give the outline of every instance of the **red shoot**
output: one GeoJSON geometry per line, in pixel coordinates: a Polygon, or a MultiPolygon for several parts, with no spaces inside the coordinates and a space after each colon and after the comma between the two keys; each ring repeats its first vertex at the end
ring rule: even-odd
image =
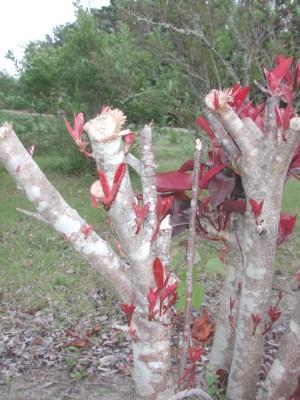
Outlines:
{"type": "Polygon", "coordinates": [[[135,133],[131,132],[130,132],[125,135],[124,136],[124,140],[126,144],[130,145],[134,142],[136,137],[135,133]]]}
{"type": "Polygon", "coordinates": [[[71,125],[66,118],[65,120],[64,118],[65,124],[66,126],[68,131],[72,137],[74,141],[78,144],[81,142],[81,139],[83,132],[84,118],[83,113],[80,113],[76,115],[74,113],[74,127],[73,129],[71,125]]]}
{"type": "Polygon", "coordinates": [[[237,84],[232,87],[232,94],[233,98],[232,105],[235,110],[239,110],[242,104],[245,100],[249,93],[250,87],[248,86],[241,88],[239,84],[237,84]]]}
{"type": "Polygon", "coordinates": [[[189,359],[192,363],[196,363],[200,358],[203,352],[203,347],[197,348],[190,347],[189,350],[189,354],[188,352],[189,359]]]}
{"type": "Polygon", "coordinates": [[[272,95],[275,95],[280,87],[280,85],[285,76],[287,75],[293,59],[292,57],[288,58],[285,58],[281,60],[279,61],[281,61],[273,70],[269,71],[266,69],[264,69],[265,75],[267,81],[267,85],[268,89],[272,95]]]}
{"type": "Polygon", "coordinates": [[[258,218],[261,214],[262,209],[264,202],[264,200],[258,202],[252,198],[249,198],[249,202],[251,207],[251,209],[257,223],[258,218]]]}
{"type": "Polygon", "coordinates": [[[236,303],[236,299],[232,299],[230,296],[229,306],[230,304],[230,312],[231,314],[236,303]]]}
{"type": "Polygon", "coordinates": [[[159,258],[157,256],[154,260],[153,265],[153,272],[157,288],[158,292],[159,291],[163,288],[164,284],[164,269],[162,264],[159,258]]]}
{"type": "Polygon", "coordinates": [[[251,314],[251,316],[253,324],[253,328],[252,335],[256,335],[255,334],[257,327],[261,321],[261,315],[259,314],[251,314]]]}
{"type": "Polygon", "coordinates": [[[213,101],[214,109],[217,110],[219,109],[220,105],[219,99],[218,96],[217,91],[214,92],[214,97],[213,101]]]}
{"type": "Polygon", "coordinates": [[[114,200],[116,196],[126,170],[126,165],[125,163],[121,163],[118,167],[115,173],[113,180],[113,185],[111,191],[107,180],[107,179],[103,170],[98,170],[98,175],[99,179],[104,195],[104,196],[101,200],[104,205],[106,206],[110,206],[114,200]]]}
{"type": "Polygon", "coordinates": [[[134,233],[138,234],[143,223],[143,222],[149,211],[150,204],[148,203],[142,206],[140,206],[137,204],[133,203],[132,206],[134,210],[136,217],[136,232],[134,233]]]}
{"type": "Polygon", "coordinates": [[[127,318],[128,326],[130,326],[132,318],[133,313],[136,307],[134,304],[134,301],[132,300],[131,304],[128,304],[124,303],[120,304],[120,307],[123,313],[125,314],[127,318]]]}
{"type": "Polygon", "coordinates": [[[81,230],[85,237],[86,238],[91,234],[93,230],[93,226],[92,225],[88,225],[88,224],[84,226],[81,229],[81,230]]]}
{"type": "Polygon", "coordinates": [[[288,237],[293,231],[295,226],[297,216],[289,214],[285,213],[287,214],[281,214],[280,217],[278,232],[277,243],[277,247],[284,243],[285,241],[288,237]]]}
{"type": "Polygon", "coordinates": [[[273,322],[274,322],[281,316],[281,312],[275,307],[274,308],[271,304],[268,311],[268,312],[269,319],[273,322]]]}
{"type": "Polygon", "coordinates": [[[200,116],[196,119],[196,122],[208,135],[211,141],[212,141],[216,138],[215,137],[214,133],[212,129],[209,125],[207,121],[204,117],[200,116]]]}

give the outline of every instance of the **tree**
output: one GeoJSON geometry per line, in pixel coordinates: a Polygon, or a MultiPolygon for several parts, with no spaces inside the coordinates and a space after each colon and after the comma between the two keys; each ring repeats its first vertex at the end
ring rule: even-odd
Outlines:
{"type": "MultiPolygon", "coordinates": [[[[204,399],[211,399],[201,388],[174,394],[176,386],[172,374],[170,337],[173,313],[172,307],[176,301],[178,280],[169,270],[170,244],[172,230],[169,213],[176,198],[175,193],[192,187],[190,175],[185,182],[178,182],[178,175],[163,175],[164,181],[174,178],[167,191],[162,189],[161,179],[155,172],[151,138],[152,125],[146,125],[141,132],[141,153],[140,174],[142,186],[142,196],[135,197],[127,167],[126,154],[135,137],[133,133],[122,128],[126,118],[120,110],[104,107],[98,116],[84,124],[83,113],[74,116],[74,127],[66,120],[67,129],[84,155],[94,157],[98,172],[98,179],[91,187],[94,206],[105,206],[118,238],[119,255],[69,206],[50,183],[20,142],[8,123],[0,129],[0,159],[6,169],[37,210],[33,216],[49,224],[109,282],[122,301],[121,308],[128,320],[128,332],[131,337],[134,363],[133,376],[139,396],[149,399],[178,399],[194,394],[204,399]],[[87,134],[92,148],[83,137],[83,128],[87,134]],[[157,187],[168,193],[163,195],[158,193],[157,187]],[[174,183],[182,188],[174,190],[174,183]]],[[[230,164],[235,171],[233,179],[240,181],[244,199],[226,198],[234,192],[232,185],[227,190],[223,179],[217,188],[222,190],[222,210],[216,206],[216,225],[210,217],[215,234],[224,235],[224,241],[230,247],[232,263],[223,293],[221,310],[228,318],[219,323],[219,329],[233,329],[225,345],[220,347],[217,331],[213,352],[217,353],[226,352],[226,357],[211,360],[213,369],[226,364],[230,369],[226,396],[230,399],[254,399],[263,349],[264,336],[280,316],[277,306],[269,304],[273,273],[272,268],[276,246],[291,230],[292,218],[280,219],[282,193],[287,174],[299,174],[300,117],[294,117],[291,105],[300,83],[300,64],[292,65],[293,59],[278,56],[274,70],[265,72],[268,87],[263,89],[269,97],[264,107],[254,105],[247,100],[249,88],[243,88],[238,84],[224,91],[212,90],[206,97],[205,117],[198,120],[214,141],[211,162],[206,164],[199,183],[197,176],[199,169],[199,142],[195,153],[191,223],[194,215],[198,215],[198,224],[203,234],[210,232],[201,225],[200,216],[209,212],[207,199],[198,205],[196,186],[204,187],[230,164]],[[238,223],[228,224],[228,216],[234,212],[240,214],[238,223]],[[239,262],[237,275],[232,269],[239,262]]],[[[291,370],[300,364],[300,327],[299,314],[296,309],[289,326],[288,332],[265,384],[264,390],[259,393],[260,399],[274,399],[274,393],[291,393],[297,383],[297,376],[291,376],[292,382],[285,381],[291,370]]],[[[193,377],[196,362],[201,358],[202,349],[187,346],[189,363],[185,367],[187,355],[184,350],[183,375],[178,377],[178,384],[193,377]]],[[[183,349],[189,338],[189,318],[187,318],[183,349]]],[[[196,224],[191,224],[191,243],[196,230],[196,224]]],[[[216,203],[216,197],[211,196],[210,202],[216,203]]],[[[190,302],[190,288],[186,301],[190,302]]],[[[187,164],[182,170],[187,171],[187,164]]]]}

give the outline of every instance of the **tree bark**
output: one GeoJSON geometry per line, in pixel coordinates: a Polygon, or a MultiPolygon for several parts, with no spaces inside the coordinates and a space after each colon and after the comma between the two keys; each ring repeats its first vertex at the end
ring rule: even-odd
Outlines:
{"type": "Polygon", "coordinates": [[[236,237],[239,233],[238,228],[239,216],[233,216],[236,220],[233,221],[227,240],[224,242],[227,249],[225,259],[225,264],[226,276],[222,288],[220,298],[220,303],[217,320],[214,339],[210,355],[209,368],[214,372],[220,369],[229,372],[233,354],[235,339],[235,326],[237,322],[238,316],[239,301],[241,288],[243,263],[240,248],[236,237]],[[230,322],[229,317],[233,317],[230,322]],[[231,309],[231,303],[234,302],[231,309]],[[232,232],[236,231],[236,235],[232,232]]]}
{"type": "Polygon", "coordinates": [[[277,356],[270,369],[263,385],[259,392],[257,400],[286,400],[293,392],[297,386],[298,380],[300,376],[300,312],[299,297],[298,295],[297,302],[287,328],[285,335],[282,340],[277,356]]]}

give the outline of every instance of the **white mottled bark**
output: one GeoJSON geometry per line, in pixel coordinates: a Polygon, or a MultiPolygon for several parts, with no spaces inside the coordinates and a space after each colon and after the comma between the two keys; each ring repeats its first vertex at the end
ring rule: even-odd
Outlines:
{"type": "Polygon", "coordinates": [[[233,323],[237,324],[240,293],[241,289],[242,275],[242,269],[243,265],[242,258],[237,238],[233,233],[234,229],[237,235],[239,234],[238,225],[239,217],[235,216],[236,220],[232,222],[231,231],[225,243],[227,250],[225,260],[225,269],[226,275],[221,292],[219,309],[215,332],[214,339],[210,355],[210,368],[214,371],[221,369],[229,372],[232,359],[235,339],[235,329],[230,323],[229,316],[233,316],[233,323]],[[230,311],[230,301],[235,303],[230,311]]]}
{"type": "MultiPolygon", "coordinates": [[[[259,369],[262,359],[264,338],[261,334],[262,330],[258,328],[254,336],[251,314],[258,314],[264,319],[268,309],[273,276],[273,265],[275,252],[283,189],[288,167],[292,158],[294,150],[300,142],[300,118],[293,118],[290,123],[290,129],[286,132],[287,142],[274,139],[274,126],[267,121],[266,125],[272,131],[272,135],[262,136],[259,141],[259,133],[257,129],[253,129],[249,123],[241,121],[232,109],[226,108],[219,112],[220,120],[228,133],[238,145],[242,153],[237,162],[246,196],[247,206],[247,213],[242,217],[243,226],[240,239],[244,270],[234,351],[229,377],[226,395],[229,400],[241,399],[246,400],[251,400],[255,399],[259,369]],[[249,198],[259,201],[264,200],[263,208],[258,222],[254,218],[249,205],[249,198]]],[[[269,110],[267,118],[272,114],[269,110]]]]}
{"type": "MultiPolygon", "coordinates": [[[[38,212],[31,215],[50,225],[58,232],[110,283],[124,303],[134,303],[135,307],[130,327],[134,360],[133,376],[139,397],[147,399],[168,399],[174,392],[174,384],[171,372],[170,333],[168,313],[161,317],[161,321],[148,321],[148,305],[147,294],[150,288],[155,286],[152,268],[154,255],[161,256],[155,252],[162,251],[162,261],[167,268],[171,235],[171,226],[163,222],[162,230],[152,248],[150,231],[154,231],[156,220],[155,210],[156,194],[153,156],[150,158],[151,148],[146,149],[148,164],[141,169],[144,191],[152,196],[151,222],[147,221],[149,228],[146,235],[142,225],[140,232],[136,235],[136,218],[132,205],[135,201],[128,172],[126,170],[115,198],[109,207],[109,216],[120,242],[129,264],[122,261],[105,242],[94,231],[86,234],[87,223],[64,200],[47,179],[18,139],[10,125],[6,124],[0,130],[0,160],[15,181],[19,189],[23,190],[38,212]],[[150,190],[146,187],[151,184],[150,190]]],[[[111,189],[116,170],[121,163],[126,162],[122,141],[119,133],[124,117],[118,110],[107,109],[84,126],[90,138],[97,167],[103,169],[111,189]]],[[[147,140],[151,142],[151,133],[147,140]]]]}
{"type": "Polygon", "coordinates": [[[257,400],[286,400],[294,391],[297,385],[300,374],[300,310],[299,297],[295,308],[288,325],[285,335],[282,340],[277,356],[269,371],[265,381],[259,393],[257,400]]]}

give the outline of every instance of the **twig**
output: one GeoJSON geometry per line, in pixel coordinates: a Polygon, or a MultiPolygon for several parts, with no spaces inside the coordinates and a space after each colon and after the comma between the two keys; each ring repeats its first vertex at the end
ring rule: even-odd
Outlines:
{"type": "Polygon", "coordinates": [[[133,154],[129,153],[126,156],[126,160],[129,166],[133,168],[136,173],[140,176],[141,174],[142,165],[140,160],[137,159],[133,154]]]}
{"type": "Polygon", "coordinates": [[[269,96],[271,95],[270,91],[267,89],[257,81],[255,79],[254,81],[254,85],[263,93],[269,96]]]}
{"type": "Polygon", "coordinates": [[[241,154],[240,150],[232,139],[228,134],[221,123],[220,122],[214,114],[206,109],[203,113],[210,126],[211,126],[217,139],[220,143],[222,146],[224,150],[232,160],[234,160],[238,158],[241,154]]]}
{"type": "Polygon", "coordinates": [[[179,392],[170,397],[168,400],[179,400],[187,397],[194,396],[201,400],[213,400],[211,396],[206,393],[206,392],[199,388],[193,388],[195,389],[190,389],[179,392]]]}
{"type": "Polygon", "coordinates": [[[32,212],[29,211],[21,208],[16,208],[17,211],[26,215],[34,218],[39,221],[47,224],[50,225],[50,223],[38,213],[32,212]]]}
{"type": "Polygon", "coordinates": [[[190,327],[191,319],[192,297],[192,273],[194,260],[195,250],[196,226],[196,220],[197,204],[199,189],[200,160],[201,154],[201,143],[200,139],[196,139],[196,148],[194,160],[194,165],[192,189],[192,195],[190,211],[189,226],[189,232],[187,252],[186,288],[185,308],[184,319],[184,325],[182,347],[180,356],[179,377],[183,375],[187,359],[188,351],[190,343],[190,327]]]}

